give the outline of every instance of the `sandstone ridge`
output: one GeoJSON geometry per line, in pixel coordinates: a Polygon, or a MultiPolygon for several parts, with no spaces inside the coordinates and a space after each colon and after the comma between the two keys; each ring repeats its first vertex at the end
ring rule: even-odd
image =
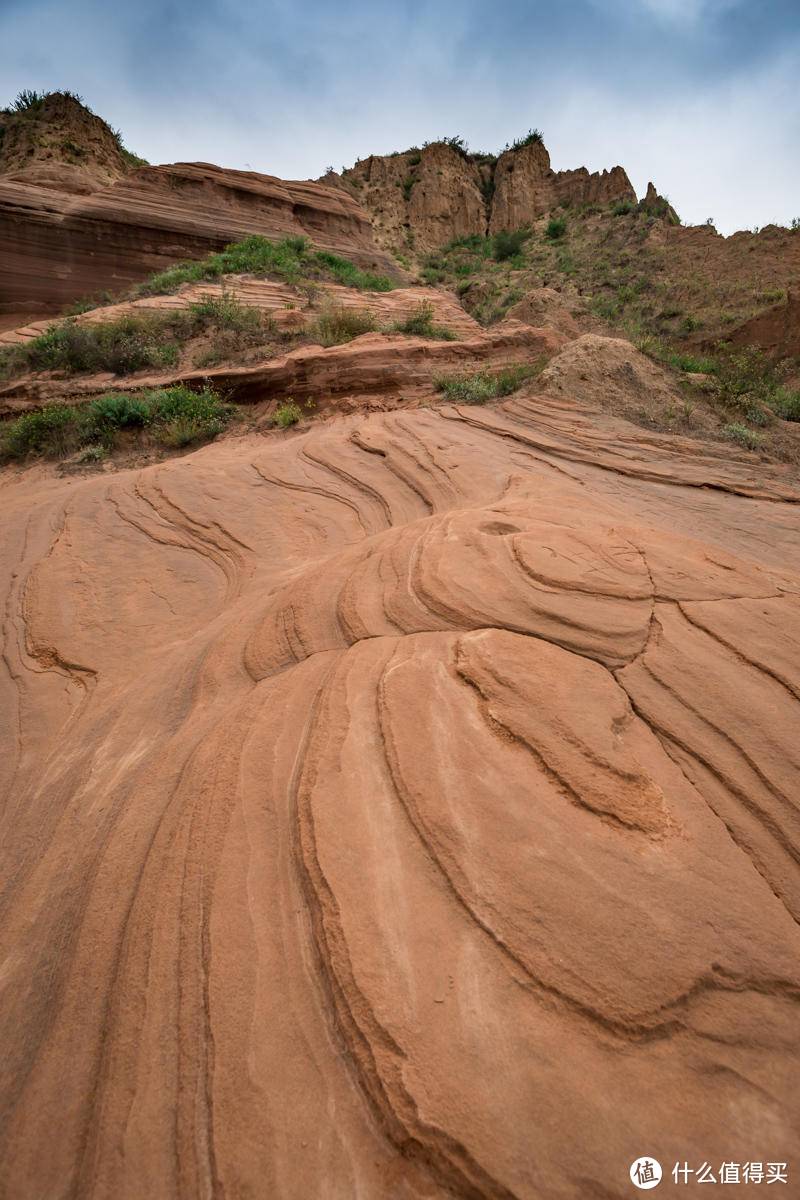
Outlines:
{"type": "Polygon", "coordinates": [[[117,291],[181,259],[199,257],[252,233],[277,239],[291,234],[309,236],[319,248],[340,252],[362,265],[396,273],[397,268],[375,244],[369,219],[359,203],[340,189],[309,181],[285,181],[255,172],[230,170],[204,163],[181,163],[163,166],[129,165],[109,128],[72,97],[59,95],[28,115],[7,118],[0,156],[0,315],[55,312],[71,301],[99,291],[117,291]],[[82,155],[77,162],[65,142],[70,130],[82,155]]]}
{"type": "Polygon", "coordinates": [[[454,238],[520,228],[560,205],[636,201],[636,194],[623,168],[616,166],[609,171],[591,173],[585,168],[559,172],[552,170],[549,154],[539,137],[507,149],[498,156],[468,153],[461,146],[442,141],[388,156],[369,156],[341,174],[329,173],[324,178],[352,192],[370,213],[379,243],[395,250],[433,251],[454,238]]]}

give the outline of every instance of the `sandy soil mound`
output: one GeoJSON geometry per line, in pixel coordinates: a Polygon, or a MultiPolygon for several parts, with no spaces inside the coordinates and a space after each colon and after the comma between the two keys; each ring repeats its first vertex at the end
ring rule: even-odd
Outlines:
{"type": "Polygon", "coordinates": [[[641,353],[627,340],[586,333],[565,347],[548,365],[541,376],[542,388],[555,395],[576,397],[600,407],[622,412],[644,406],[663,411],[667,407],[678,403],[681,398],[673,377],[664,369],[641,353]]]}
{"type": "Polygon", "coordinates": [[[0,579],[4,608],[0,842],[2,990],[2,1186],[7,1197],[139,1197],[215,1196],[584,1199],[629,1194],[628,1165],[645,1150],[662,1161],[727,1162],[733,1153],[784,1162],[796,1143],[800,934],[798,699],[800,695],[800,489],[742,452],[649,434],[562,396],[568,378],[599,392],[642,364],[617,342],[586,337],[563,350],[547,393],[498,405],[341,417],[296,433],[234,438],[152,468],[61,479],[44,466],[4,472],[0,579]]]}

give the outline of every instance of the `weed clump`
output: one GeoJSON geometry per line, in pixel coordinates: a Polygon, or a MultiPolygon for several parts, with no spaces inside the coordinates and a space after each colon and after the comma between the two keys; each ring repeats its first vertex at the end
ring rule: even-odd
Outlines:
{"type": "Polygon", "coordinates": [[[758,449],[761,445],[763,440],[762,436],[742,423],[735,422],[724,425],[721,431],[723,438],[750,450],[758,449]]]}
{"type": "Polygon", "coordinates": [[[275,413],[275,422],[279,428],[286,429],[298,423],[302,416],[302,409],[291,399],[278,407],[275,413]]]}
{"type": "Polygon", "coordinates": [[[326,347],[345,343],[365,333],[374,331],[376,327],[375,317],[370,311],[342,306],[331,306],[320,314],[311,327],[312,336],[326,347]]]}
{"type": "Polygon", "coordinates": [[[508,395],[519,389],[526,382],[540,373],[543,363],[508,366],[496,373],[487,370],[471,373],[446,375],[434,378],[434,386],[450,401],[476,405],[484,404],[493,399],[508,395]]]}
{"type": "Polygon", "coordinates": [[[422,301],[408,317],[391,325],[391,331],[410,335],[451,341],[456,339],[456,335],[448,328],[434,323],[434,307],[430,301],[422,301]]]}
{"type": "MultiPolygon", "coordinates": [[[[211,439],[221,433],[232,417],[234,411],[210,386],[195,392],[183,384],[169,388],[151,390],[135,395],[111,392],[83,406],[50,405],[7,422],[0,431],[0,456],[5,459],[22,460],[37,456],[62,458],[84,447],[95,447],[95,456],[99,458],[116,445],[122,430],[145,429],[154,442],[169,447],[179,447],[211,439]]],[[[91,461],[85,450],[81,459],[91,461]]]]}

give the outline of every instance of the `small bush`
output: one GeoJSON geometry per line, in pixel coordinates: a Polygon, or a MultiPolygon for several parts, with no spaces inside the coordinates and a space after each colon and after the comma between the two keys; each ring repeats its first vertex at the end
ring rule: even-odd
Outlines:
{"type": "Polygon", "coordinates": [[[108,371],[122,376],[144,369],[174,365],[178,358],[177,339],[187,336],[190,319],[185,312],[167,314],[131,314],[103,323],[79,323],[73,318],[53,325],[43,333],[25,344],[11,348],[10,369],[59,370],[69,374],[108,371]]]}
{"type": "Polygon", "coordinates": [[[637,211],[638,207],[635,202],[628,200],[622,200],[613,205],[612,212],[614,216],[618,216],[629,215],[637,211]]]}
{"type": "Polygon", "coordinates": [[[375,318],[371,311],[341,306],[331,306],[322,312],[312,326],[310,332],[322,345],[327,347],[348,342],[359,335],[376,330],[375,318]]]}
{"type": "Polygon", "coordinates": [[[472,373],[441,376],[434,378],[434,386],[450,401],[482,405],[492,399],[508,395],[519,389],[526,381],[540,373],[543,364],[524,364],[507,367],[495,373],[486,370],[472,373]]]}
{"type": "Polygon", "coordinates": [[[530,144],[543,144],[543,133],[538,129],[529,129],[528,133],[524,136],[514,140],[509,147],[513,150],[518,150],[530,144]]]}
{"type": "Polygon", "coordinates": [[[559,240],[564,237],[567,227],[567,223],[565,217],[552,217],[547,224],[545,231],[545,236],[547,240],[554,241],[559,240]]]}
{"type": "Polygon", "coordinates": [[[773,407],[775,412],[781,419],[792,422],[800,422],[800,392],[793,391],[780,387],[776,389],[773,399],[773,407]]]}
{"type": "Polygon", "coordinates": [[[436,325],[433,320],[434,314],[434,309],[431,301],[422,301],[408,317],[392,325],[392,331],[409,335],[446,340],[455,340],[456,336],[451,330],[445,327],[436,325]]]}
{"type": "Polygon", "coordinates": [[[5,458],[23,459],[31,455],[62,457],[84,446],[107,449],[113,447],[120,429],[147,428],[154,439],[164,445],[176,447],[212,438],[222,431],[234,412],[210,387],[196,393],[183,384],[170,388],[153,390],[136,395],[110,393],[80,407],[50,406],[8,422],[2,430],[2,451],[5,458]]]}
{"type": "Polygon", "coordinates": [[[2,426],[2,454],[3,458],[22,459],[32,455],[63,456],[78,446],[78,411],[72,407],[51,405],[38,411],[26,413],[2,426]]]}
{"type": "Polygon", "coordinates": [[[722,436],[727,440],[735,443],[747,449],[754,450],[762,444],[763,438],[762,436],[741,423],[730,423],[722,427],[722,436]]]}
{"type": "Polygon", "coordinates": [[[523,228],[514,231],[500,231],[492,237],[492,257],[499,262],[514,258],[521,253],[525,242],[530,236],[530,230],[523,228]]]}
{"type": "Polygon", "coordinates": [[[290,400],[277,408],[275,414],[275,422],[280,428],[285,429],[290,427],[299,422],[302,416],[302,412],[300,408],[293,400],[290,400]]]}

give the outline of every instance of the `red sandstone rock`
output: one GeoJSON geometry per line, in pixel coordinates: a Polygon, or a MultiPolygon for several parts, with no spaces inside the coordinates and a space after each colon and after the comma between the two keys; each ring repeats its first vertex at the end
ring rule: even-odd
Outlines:
{"type": "Polygon", "coordinates": [[[340,418],[285,435],[236,437],[155,467],[75,480],[38,466],[6,475],[0,577],[6,615],[1,838],[2,1189],[7,1197],[155,1195],[367,1196],[370,1200],[627,1195],[629,1163],[645,1149],[663,1162],[728,1160],[733,1152],[790,1162],[797,1129],[798,904],[797,716],[800,676],[797,488],[742,453],[659,437],[552,395],[515,397],[496,408],[463,407],[340,418]]]}

